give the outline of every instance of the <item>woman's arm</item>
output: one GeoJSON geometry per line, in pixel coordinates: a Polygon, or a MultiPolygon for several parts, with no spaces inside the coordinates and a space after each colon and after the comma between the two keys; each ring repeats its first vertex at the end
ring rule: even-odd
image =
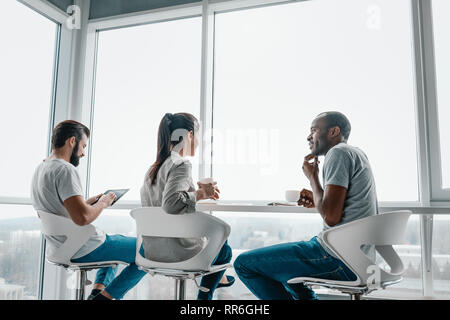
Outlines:
{"type": "Polygon", "coordinates": [[[168,213],[175,214],[195,212],[196,196],[196,192],[193,185],[191,174],[191,163],[184,161],[180,164],[175,166],[170,170],[162,196],[162,208],[168,213]]]}

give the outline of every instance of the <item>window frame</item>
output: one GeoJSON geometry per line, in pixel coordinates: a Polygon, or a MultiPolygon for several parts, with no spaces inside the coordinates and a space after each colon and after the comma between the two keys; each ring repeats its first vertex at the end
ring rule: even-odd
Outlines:
{"type": "Polygon", "coordinates": [[[427,0],[422,4],[424,13],[423,26],[423,31],[422,29],[424,47],[423,50],[423,62],[426,73],[425,89],[426,95],[427,113],[429,124],[429,144],[430,166],[431,192],[431,202],[441,203],[450,201],[450,188],[443,188],[442,183],[442,176],[441,139],[439,127],[438,100],[437,79],[435,52],[435,47],[434,45],[435,39],[433,15],[433,0],[427,0]]]}

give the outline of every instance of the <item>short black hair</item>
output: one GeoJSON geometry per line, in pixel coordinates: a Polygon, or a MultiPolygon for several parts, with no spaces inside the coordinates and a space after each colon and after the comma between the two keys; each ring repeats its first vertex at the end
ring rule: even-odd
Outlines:
{"type": "Polygon", "coordinates": [[[90,130],[84,125],[76,121],[72,120],[65,120],[56,125],[53,131],[51,140],[51,144],[52,150],[60,148],[64,146],[67,139],[72,138],[70,137],[75,137],[77,143],[81,141],[83,133],[89,138],[90,134],[90,130]]]}
{"type": "Polygon", "coordinates": [[[340,112],[336,111],[327,111],[329,112],[324,112],[318,115],[317,117],[323,116],[326,122],[327,130],[334,127],[339,127],[341,134],[346,141],[348,140],[351,130],[351,126],[350,122],[346,116],[340,112]]]}

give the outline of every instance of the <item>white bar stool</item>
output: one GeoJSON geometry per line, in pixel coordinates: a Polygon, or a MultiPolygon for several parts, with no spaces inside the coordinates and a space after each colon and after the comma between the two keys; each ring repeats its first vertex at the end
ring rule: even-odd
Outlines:
{"type": "Polygon", "coordinates": [[[223,246],[231,230],[230,226],[223,221],[209,214],[198,212],[182,214],[168,214],[160,207],[144,207],[131,210],[130,215],[135,219],[137,236],[136,255],[136,263],[140,269],[152,275],[158,274],[173,278],[175,279],[175,300],[185,300],[186,296],[185,283],[187,279],[193,279],[200,291],[209,292],[208,288],[201,287],[197,282],[196,278],[220,271],[232,266],[231,264],[211,265],[213,261],[223,246]],[[174,238],[204,238],[206,245],[194,256],[186,260],[174,262],[163,262],[150,260],[142,256],[139,252],[143,241],[143,236],[174,238]]]}
{"type": "Polygon", "coordinates": [[[66,240],[61,246],[52,252],[47,251],[46,260],[50,263],[64,268],[67,270],[76,271],[78,279],[76,289],[76,300],[84,300],[85,295],[84,290],[86,285],[91,284],[87,278],[87,272],[91,270],[108,267],[115,267],[120,264],[127,265],[129,264],[121,261],[105,261],[86,263],[75,263],[70,261],[72,257],[88,240],[95,232],[95,227],[91,225],[81,226],[76,225],[71,219],[42,211],[37,211],[41,221],[41,231],[46,236],[65,236],[66,240]]]}

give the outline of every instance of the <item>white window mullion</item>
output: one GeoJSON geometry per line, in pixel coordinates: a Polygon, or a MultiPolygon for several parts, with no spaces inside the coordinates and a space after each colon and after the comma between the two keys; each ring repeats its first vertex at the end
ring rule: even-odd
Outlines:
{"type": "MultiPolygon", "coordinates": [[[[438,137],[436,106],[436,86],[432,23],[431,0],[412,0],[412,16],[413,30],[416,91],[416,113],[418,136],[419,185],[420,189],[420,197],[422,205],[429,205],[430,201],[435,198],[435,193],[440,183],[440,162],[438,137]]],[[[428,215],[422,215],[420,220],[421,254],[423,296],[433,296],[432,249],[433,227],[433,214],[428,215]]]]}
{"type": "Polygon", "coordinates": [[[199,178],[209,177],[212,173],[212,140],[213,98],[213,93],[214,45],[214,12],[210,9],[208,0],[203,0],[202,23],[202,52],[201,75],[201,93],[200,111],[201,131],[204,138],[199,146],[199,153],[200,157],[199,162],[199,178]]]}

